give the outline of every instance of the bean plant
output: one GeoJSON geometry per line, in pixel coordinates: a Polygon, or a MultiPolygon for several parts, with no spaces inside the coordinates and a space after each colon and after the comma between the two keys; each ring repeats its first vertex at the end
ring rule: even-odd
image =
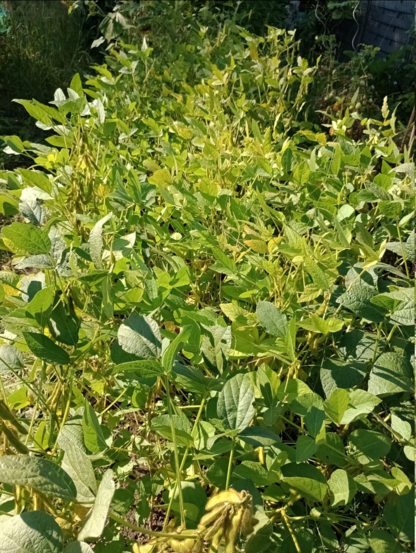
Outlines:
{"type": "Polygon", "coordinates": [[[414,538],[414,406],[413,402],[414,262],[413,162],[411,152],[396,139],[401,126],[386,100],[376,120],[349,109],[332,115],[311,114],[310,88],[319,69],[300,57],[296,34],[270,27],[266,37],[257,37],[229,21],[207,27],[194,18],[182,35],[152,37],[152,19],[144,36],[130,26],[127,11],[114,11],[105,23],[107,58],[86,81],[75,75],[67,91],[58,90],[49,104],[17,99],[45,133],[44,144],[26,142],[15,136],[2,136],[6,153],[28,156],[26,167],[0,173],[0,210],[9,218],[1,233],[1,248],[10,254],[0,273],[1,328],[0,343],[0,552],[39,553],[160,553],[214,553],[411,552],[414,538]]]}

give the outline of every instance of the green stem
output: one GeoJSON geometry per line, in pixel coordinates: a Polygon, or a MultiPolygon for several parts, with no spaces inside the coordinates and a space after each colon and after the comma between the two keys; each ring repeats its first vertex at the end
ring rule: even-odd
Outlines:
{"type": "Polygon", "coordinates": [[[233,439],[233,444],[232,448],[230,452],[230,457],[228,466],[226,482],[226,486],[225,489],[228,490],[229,488],[231,476],[232,471],[234,454],[235,448],[235,442],[233,439]]]}
{"type": "Polygon", "coordinates": [[[199,537],[198,533],[192,534],[173,534],[162,532],[155,532],[139,526],[137,526],[119,517],[112,512],[108,513],[110,518],[121,525],[141,533],[145,535],[156,537],[172,539],[178,540],[187,539],[198,539],[199,537]]]}
{"type": "MultiPolygon", "coordinates": [[[[192,429],[191,436],[194,436],[195,430],[200,419],[206,402],[206,396],[204,396],[202,400],[192,429]]],[[[177,482],[175,482],[173,493],[168,506],[165,518],[164,529],[168,523],[171,510],[173,502],[173,499],[175,495],[177,487],[177,482]]],[[[182,473],[184,467],[186,462],[187,457],[189,453],[189,447],[188,445],[184,453],[180,467],[180,473],[182,473]]]]}
{"type": "Polygon", "coordinates": [[[179,506],[182,526],[185,527],[185,522],[184,507],[182,491],[181,482],[181,470],[179,462],[179,457],[177,444],[176,431],[172,415],[172,408],[170,394],[169,383],[167,375],[165,375],[165,384],[169,416],[172,435],[172,439],[174,448],[175,468],[176,474],[176,488],[178,492],[179,500],[179,506]]]}
{"type": "MultiPolygon", "coordinates": [[[[67,419],[69,413],[71,400],[72,398],[72,374],[71,377],[69,387],[69,392],[63,415],[63,417],[60,424],[60,428],[59,430],[60,432],[63,428],[67,419]]],[[[54,455],[58,446],[58,440],[56,440],[52,450],[52,455],[54,455]]]]}

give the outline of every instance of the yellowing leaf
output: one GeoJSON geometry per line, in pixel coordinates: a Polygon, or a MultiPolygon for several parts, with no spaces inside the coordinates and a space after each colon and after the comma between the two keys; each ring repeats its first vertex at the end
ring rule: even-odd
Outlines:
{"type": "Polygon", "coordinates": [[[153,184],[159,187],[166,187],[171,185],[173,181],[170,172],[165,167],[164,169],[160,169],[158,170],[148,179],[150,184],[153,184]]]}
{"type": "Polygon", "coordinates": [[[262,254],[268,253],[268,246],[266,242],[262,240],[245,240],[244,243],[251,249],[257,253],[262,254]]]}

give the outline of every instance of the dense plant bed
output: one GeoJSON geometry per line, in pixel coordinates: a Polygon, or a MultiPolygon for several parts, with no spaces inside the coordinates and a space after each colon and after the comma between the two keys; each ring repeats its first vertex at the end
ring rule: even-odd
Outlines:
{"type": "Polygon", "coordinates": [[[14,255],[1,272],[0,412],[2,437],[0,464],[0,552],[88,552],[225,551],[309,553],[314,551],[375,552],[411,552],[414,533],[413,440],[414,231],[412,158],[395,144],[396,120],[385,102],[377,121],[347,110],[322,127],[316,126],[307,93],[317,70],[299,57],[293,34],[271,28],[266,39],[255,37],[228,22],[217,30],[193,26],[176,42],[161,36],[153,51],[150,39],[137,46],[110,37],[107,61],[86,84],[76,75],[66,93],[58,89],[51,105],[21,101],[48,136],[44,145],[23,142],[15,136],[4,137],[7,153],[28,155],[32,168],[1,173],[1,210],[16,219],[1,230],[2,248],[14,255]]]}

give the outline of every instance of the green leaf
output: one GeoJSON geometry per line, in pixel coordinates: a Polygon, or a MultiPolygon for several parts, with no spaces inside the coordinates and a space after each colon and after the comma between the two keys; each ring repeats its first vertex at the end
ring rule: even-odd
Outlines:
{"type": "Polygon", "coordinates": [[[195,327],[192,325],[188,325],[183,327],[183,328],[179,335],[170,343],[168,347],[165,351],[162,357],[162,361],[163,367],[168,374],[172,369],[174,359],[178,350],[180,349],[181,345],[186,344],[189,340],[192,334],[195,327]]]}
{"type": "Polygon", "coordinates": [[[161,336],[158,324],[152,318],[141,316],[134,312],[130,316],[120,327],[118,331],[118,340],[120,345],[124,351],[145,359],[159,357],[161,353],[161,336]]]}
{"type": "Polygon", "coordinates": [[[267,410],[263,415],[265,424],[271,427],[275,423],[279,415],[281,414],[283,406],[277,396],[278,388],[279,390],[280,380],[276,373],[268,366],[259,367],[257,374],[258,382],[267,410]]]}
{"type": "Polygon", "coordinates": [[[413,389],[412,376],[412,367],[404,355],[394,352],[389,352],[381,355],[375,363],[371,371],[368,386],[368,391],[374,395],[384,397],[405,392],[411,393],[413,389]]]}
{"type": "Polygon", "coordinates": [[[156,170],[153,175],[149,178],[149,183],[153,184],[159,187],[166,187],[170,186],[173,182],[172,177],[168,169],[164,168],[162,169],[156,170]]]}
{"type": "Polygon", "coordinates": [[[80,97],[84,95],[81,78],[79,74],[80,73],[76,73],[72,79],[70,83],[70,88],[80,96],[80,97]]]}
{"type": "Polygon", "coordinates": [[[94,472],[91,461],[83,451],[71,443],[67,443],[65,450],[65,454],[62,463],[62,467],[72,479],[75,485],[77,492],[77,502],[86,504],[93,503],[97,492],[97,487],[94,472]]]}
{"type": "Polygon", "coordinates": [[[232,303],[226,304],[220,304],[221,311],[233,322],[236,322],[242,326],[246,326],[255,320],[255,316],[247,311],[243,308],[237,305],[232,303]]]}
{"type": "Polygon", "coordinates": [[[385,310],[373,304],[371,301],[377,294],[377,290],[373,287],[368,285],[363,281],[361,280],[356,284],[347,292],[338,298],[337,302],[345,308],[351,311],[359,317],[368,321],[378,323],[383,321],[386,314],[385,310]]]}
{"type": "Polygon", "coordinates": [[[35,100],[30,101],[28,100],[14,100],[15,102],[20,104],[24,107],[31,117],[35,118],[38,121],[49,127],[53,125],[52,118],[61,123],[64,124],[66,123],[66,118],[62,115],[61,115],[57,109],[50,106],[43,105],[35,100]]]}
{"type": "Polygon", "coordinates": [[[305,254],[309,257],[304,257],[304,262],[306,270],[311,276],[315,285],[321,290],[325,291],[330,289],[331,283],[328,278],[326,274],[312,257],[307,253],[305,254]]]}
{"type": "Polygon", "coordinates": [[[320,370],[320,378],[326,396],[328,397],[337,389],[348,389],[362,384],[367,374],[368,370],[367,365],[350,361],[352,362],[344,362],[333,359],[325,359],[320,370]]]}
{"type": "Polygon", "coordinates": [[[332,174],[337,175],[338,175],[339,172],[341,167],[342,159],[342,154],[341,147],[337,144],[334,149],[334,152],[331,164],[331,170],[332,174]]]}
{"type": "Polygon", "coordinates": [[[196,424],[195,429],[192,434],[194,437],[194,446],[196,450],[209,449],[209,445],[214,441],[210,439],[215,436],[216,430],[214,426],[208,422],[204,421],[201,421],[196,424]]]}
{"type": "Polygon", "coordinates": [[[85,407],[82,422],[82,427],[84,435],[84,442],[87,449],[91,452],[95,454],[99,453],[107,449],[107,445],[104,438],[103,432],[98,420],[96,413],[88,402],[85,402],[85,407]]]}
{"type": "Polygon", "coordinates": [[[28,389],[26,386],[22,386],[9,395],[7,399],[8,404],[11,409],[22,409],[30,405],[31,401],[28,393],[28,389]]]}
{"type": "Polygon", "coordinates": [[[309,464],[303,463],[298,464],[290,463],[282,467],[282,471],[283,481],[296,490],[304,497],[312,501],[322,502],[324,499],[328,490],[327,481],[321,472],[315,467],[309,464]]]}
{"type": "Polygon", "coordinates": [[[405,326],[414,326],[415,322],[415,296],[413,287],[406,289],[401,289],[393,292],[380,294],[371,299],[371,303],[380,307],[390,312],[390,318],[392,322],[405,326]]]}
{"type": "Polygon", "coordinates": [[[229,355],[231,343],[231,327],[228,326],[224,327],[217,324],[206,328],[206,329],[210,334],[210,336],[203,336],[202,345],[202,353],[205,361],[208,365],[208,368],[216,372],[222,373],[229,355]]]}
{"type": "Polygon", "coordinates": [[[319,441],[319,448],[316,457],[324,462],[324,463],[334,465],[342,468],[348,465],[348,462],[346,458],[345,450],[342,438],[338,434],[327,432],[324,437],[324,439],[319,441]]]}
{"type": "Polygon", "coordinates": [[[218,272],[224,272],[224,274],[233,274],[237,273],[237,267],[234,261],[224,253],[221,249],[217,247],[213,247],[212,252],[215,258],[216,258],[220,265],[218,268],[218,272]]]}
{"type": "Polygon", "coordinates": [[[293,173],[294,181],[297,183],[301,185],[305,184],[308,180],[310,174],[310,170],[307,163],[304,161],[302,161],[295,166],[293,173]]]}
{"type": "Polygon", "coordinates": [[[273,336],[277,337],[284,338],[287,332],[287,316],[283,313],[271,303],[266,301],[260,301],[257,306],[256,313],[260,323],[267,332],[273,336]]]}
{"type": "Polygon", "coordinates": [[[147,359],[143,360],[138,360],[120,364],[115,366],[112,370],[111,374],[116,374],[133,372],[137,374],[140,378],[150,378],[159,376],[164,373],[163,368],[159,361],[151,359],[147,359]]]}
{"type": "Polygon", "coordinates": [[[344,551],[346,553],[365,553],[369,551],[369,543],[366,536],[358,532],[349,533],[344,535],[343,543],[344,551]]]}
{"type": "Polygon", "coordinates": [[[311,390],[306,383],[301,380],[295,379],[287,380],[281,383],[278,390],[277,395],[278,399],[283,402],[290,403],[303,395],[311,394],[311,390]]]}
{"type": "Polygon", "coordinates": [[[255,517],[258,522],[255,526],[253,532],[249,537],[244,547],[245,553],[261,553],[267,549],[268,549],[271,543],[271,538],[273,527],[268,517],[264,513],[263,508],[258,508],[255,512],[255,517]]]}
{"type": "Polygon", "coordinates": [[[108,222],[112,217],[114,213],[110,212],[98,222],[97,222],[91,231],[89,239],[90,251],[91,258],[93,261],[97,269],[101,269],[102,267],[103,236],[103,228],[106,222],[108,222]]]}
{"type": "Polygon", "coordinates": [[[366,229],[365,225],[361,223],[356,223],[355,228],[356,226],[356,238],[359,243],[371,253],[374,249],[374,244],[373,237],[370,232],[366,229]]]}
{"type": "Polygon", "coordinates": [[[309,433],[315,438],[319,435],[322,429],[325,419],[325,414],[324,409],[316,406],[312,406],[308,411],[304,419],[307,428],[309,433]]]}
{"type": "Polygon", "coordinates": [[[293,317],[290,322],[288,326],[287,332],[284,340],[286,348],[287,353],[291,361],[296,361],[296,343],[297,327],[297,323],[295,317],[293,317]]]}
{"type": "Polygon", "coordinates": [[[309,459],[314,456],[318,449],[318,446],[314,440],[307,436],[302,435],[298,437],[296,445],[296,462],[301,463],[309,459]]]}
{"type": "Polygon", "coordinates": [[[5,149],[4,147],[4,152],[10,155],[17,155],[23,153],[26,149],[25,145],[19,137],[14,135],[5,136],[1,137],[3,142],[7,145],[5,149]]]}
{"type": "Polygon", "coordinates": [[[34,489],[42,493],[70,501],[76,500],[76,489],[74,483],[69,475],[61,468],[53,462],[37,457],[20,456],[12,455],[6,455],[0,458],[0,482],[5,484],[26,486],[34,489]]]}
{"type": "Polygon", "coordinates": [[[406,255],[407,259],[411,261],[413,263],[415,263],[416,252],[415,251],[415,231],[413,231],[409,236],[409,237],[406,243],[406,255]]]}
{"type": "Polygon", "coordinates": [[[41,334],[29,332],[24,332],[23,335],[30,350],[36,357],[48,363],[63,365],[69,364],[70,360],[68,353],[46,336],[41,334]]]}
{"type": "Polygon", "coordinates": [[[37,511],[26,512],[0,523],[0,553],[62,553],[64,544],[62,532],[59,526],[51,516],[43,512],[37,511]]]}
{"type": "Polygon", "coordinates": [[[242,430],[238,435],[241,440],[254,446],[255,447],[265,447],[273,445],[281,440],[279,436],[268,428],[256,426],[251,426],[242,430]]]}
{"type": "Polygon", "coordinates": [[[280,380],[276,372],[267,366],[263,366],[259,368],[257,374],[258,380],[263,399],[264,399],[266,406],[271,407],[276,403],[278,390],[280,385],[280,380]]]}
{"type": "Polygon", "coordinates": [[[412,437],[413,434],[412,429],[412,425],[398,416],[394,413],[392,413],[391,420],[391,424],[392,430],[401,436],[405,441],[409,441],[412,437]]]}
{"type": "MultiPolygon", "coordinates": [[[[200,519],[205,510],[205,505],[207,501],[206,492],[199,482],[182,482],[181,484],[184,507],[186,514],[186,522],[190,525],[195,526],[200,519]]],[[[179,495],[176,490],[174,496],[172,489],[169,494],[170,499],[173,495],[172,508],[179,516],[180,512],[179,495]]]]}
{"type": "Polygon", "coordinates": [[[26,311],[32,315],[42,327],[45,326],[50,315],[50,308],[53,302],[54,294],[54,286],[49,286],[51,287],[44,288],[38,291],[28,305],[26,311]]]}
{"type": "Polygon", "coordinates": [[[384,518],[393,534],[400,540],[406,542],[413,543],[415,535],[415,521],[414,510],[415,506],[414,495],[414,490],[406,495],[394,495],[390,496],[385,505],[383,512],[384,518]]]}
{"type": "Polygon", "coordinates": [[[368,539],[371,549],[373,553],[406,553],[406,549],[403,548],[399,543],[395,541],[394,537],[386,531],[377,529],[372,531],[368,539]]]}
{"type": "Polygon", "coordinates": [[[51,313],[49,321],[49,327],[55,339],[61,343],[71,346],[77,345],[78,341],[79,324],[75,317],[67,313],[63,303],[63,301],[59,301],[51,313]]]}
{"type": "Polygon", "coordinates": [[[30,224],[14,222],[10,225],[2,229],[2,236],[7,239],[7,243],[10,244],[15,253],[21,253],[33,255],[44,254],[48,254],[51,248],[51,243],[47,234],[42,230],[30,224]]]}
{"type": "Polygon", "coordinates": [[[249,425],[254,415],[255,411],[253,404],[254,400],[254,388],[250,378],[247,374],[237,374],[226,382],[219,395],[217,410],[219,418],[223,421],[224,427],[230,430],[242,430],[249,425]]]}
{"type": "Polygon", "coordinates": [[[332,393],[328,400],[324,402],[325,411],[334,423],[340,424],[343,417],[347,409],[350,402],[350,397],[348,392],[344,389],[335,389],[332,393]]]}
{"type": "MultiPolygon", "coordinates": [[[[85,447],[84,442],[82,424],[83,416],[78,413],[66,422],[59,432],[57,440],[59,447],[64,451],[66,451],[67,447],[72,444],[83,451],[85,451],[85,447]]],[[[80,409],[83,411],[83,408],[80,409]]]]}
{"type": "Polygon", "coordinates": [[[19,168],[19,174],[23,177],[24,183],[38,188],[49,194],[52,192],[52,188],[51,181],[48,177],[46,173],[40,171],[34,170],[29,169],[19,168]]]}
{"type": "Polygon", "coordinates": [[[364,332],[358,329],[355,329],[350,332],[346,333],[342,338],[339,346],[339,350],[345,359],[345,361],[362,362],[371,361],[375,358],[377,340],[374,335],[364,332]]]}
{"type": "Polygon", "coordinates": [[[349,405],[342,418],[341,423],[343,425],[349,424],[361,417],[369,414],[373,411],[375,407],[381,403],[381,399],[363,390],[359,389],[350,391],[350,400],[349,405]]]}
{"type": "Polygon", "coordinates": [[[412,232],[404,245],[402,242],[391,242],[386,244],[385,248],[408,261],[415,262],[415,232],[412,232]]]}
{"type": "Polygon", "coordinates": [[[173,443],[173,439],[172,424],[175,430],[176,440],[179,444],[187,447],[193,445],[193,439],[191,433],[191,426],[185,415],[181,414],[182,415],[161,415],[152,419],[151,424],[152,430],[173,443]]]}
{"type": "Polygon", "coordinates": [[[266,486],[271,483],[270,478],[270,474],[260,463],[252,461],[244,461],[236,467],[235,467],[232,473],[233,478],[238,478],[251,481],[257,486],[266,486]]]}
{"type": "Polygon", "coordinates": [[[326,336],[330,333],[334,333],[339,331],[344,327],[344,322],[340,320],[336,319],[328,319],[326,320],[314,315],[310,319],[301,322],[300,326],[305,329],[312,332],[322,334],[326,336]]]}
{"type": "Polygon", "coordinates": [[[338,469],[333,472],[328,482],[331,496],[331,506],[335,508],[348,505],[352,500],[357,491],[357,487],[354,479],[344,470],[338,469]]]}
{"type": "Polygon", "coordinates": [[[108,514],[115,490],[115,484],[113,478],[113,471],[109,468],[104,474],[99,486],[96,498],[92,509],[88,515],[82,528],[77,537],[80,542],[87,539],[98,539],[103,533],[108,514]]]}
{"type": "Polygon", "coordinates": [[[179,363],[174,363],[172,374],[174,378],[176,387],[179,389],[183,389],[197,394],[202,395],[206,392],[209,379],[206,379],[202,372],[198,368],[191,366],[183,365],[179,363]]]}
{"type": "Polygon", "coordinates": [[[377,460],[386,456],[390,451],[392,443],[388,437],[378,432],[362,429],[358,429],[351,433],[349,437],[349,444],[351,448],[351,455],[362,464],[368,464],[373,460],[377,460]]]}

